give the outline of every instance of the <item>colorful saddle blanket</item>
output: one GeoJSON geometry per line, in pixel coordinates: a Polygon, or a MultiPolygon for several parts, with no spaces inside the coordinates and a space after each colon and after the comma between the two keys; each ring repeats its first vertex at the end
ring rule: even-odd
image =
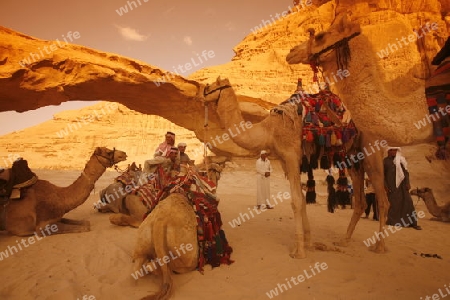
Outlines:
{"type": "MultiPolygon", "coordinates": [[[[357,133],[356,128],[350,116],[343,103],[337,95],[328,90],[323,90],[318,93],[310,95],[301,92],[293,94],[290,98],[282,103],[295,103],[303,108],[297,110],[304,116],[303,120],[302,139],[303,145],[310,143],[314,144],[316,149],[315,153],[316,157],[322,148],[322,157],[321,162],[328,161],[332,161],[336,164],[344,160],[347,154],[345,150],[344,144],[350,141],[357,133]]],[[[317,160],[319,157],[311,158],[315,155],[311,155],[302,159],[302,172],[307,172],[309,168],[316,169],[319,165],[310,161],[317,160]],[[304,166],[309,163],[311,166],[304,166]]],[[[330,163],[324,163],[319,166],[323,169],[330,169],[330,163]]]]}
{"type": "Polygon", "coordinates": [[[315,142],[320,146],[328,147],[336,146],[340,146],[352,139],[356,132],[353,122],[347,117],[348,113],[340,98],[336,95],[329,91],[321,91],[319,94],[308,95],[301,100],[305,108],[305,117],[303,121],[303,139],[308,142],[315,142]]]}
{"type": "Polygon", "coordinates": [[[181,193],[187,197],[192,205],[197,218],[198,225],[197,230],[199,249],[199,258],[198,269],[202,274],[204,265],[209,264],[213,267],[217,267],[221,264],[230,264],[234,262],[230,258],[233,250],[229,245],[224,232],[221,228],[222,224],[221,215],[217,208],[218,204],[218,199],[214,193],[215,185],[205,177],[199,175],[192,167],[188,167],[185,175],[179,176],[168,184],[162,191],[161,196],[161,201],[171,193],[176,192],[181,193]]]}
{"type": "Polygon", "coordinates": [[[187,197],[190,202],[197,217],[198,226],[197,229],[199,248],[200,248],[199,255],[198,270],[203,273],[203,269],[206,264],[216,267],[222,264],[230,264],[234,262],[230,259],[232,251],[225,236],[225,232],[221,229],[222,225],[221,215],[217,208],[218,204],[218,200],[214,192],[216,185],[205,177],[201,176],[191,167],[187,166],[185,175],[172,178],[165,176],[162,168],[158,168],[156,172],[149,176],[149,182],[133,191],[141,197],[141,201],[147,206],[148,211],[144,218],[147,217],[160,201],[164,201],[164,199],[172,193],[180,193],[187,197]]]}

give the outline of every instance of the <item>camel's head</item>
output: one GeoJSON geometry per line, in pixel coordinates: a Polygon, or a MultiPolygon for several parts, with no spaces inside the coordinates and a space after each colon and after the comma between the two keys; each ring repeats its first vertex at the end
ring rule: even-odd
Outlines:
{"type": "Polygon", "coordinates": [[[429,188],[425,187],[426,188],[420,188],[412,189],[410,192],[411,195],[413,195],[417,196],[421,198],[423,198],[425,194],[431,193],[433,191],[429,188]]]}
{"type": "Polygon", "coordinates": [[[309,64],[310,62],[319,60],[320,56],[325,53],[334,49],[338,49],[338,51],[344,51],[348,50],[348,41],[361,33],[361,29],[359,24],[350,22],[345,13],[337,17],[336,20],[326,32],[321,32],[315,35],[315,30],[311,28],[308,30],[309,34],[309,40],[293,48],[287,56],[286,61],[290,64],[309,64]]]}
{"type": "Polygon", "coordinates": [[[111,167],[116,164],[122,161],[125,161],[127,157],[126,153],[122,151],[118,150],[115,149],[111,150],[105,147],[97,147],[94,152],[94,154],[97,158],[100,163],[106,168],[111,167]]]}
{"type": "Polygon", "coordinates": [[[127,171],[131,171],[134,172],[139,171],[139,169],[134,161],[127,169],[127,171]]]}
{"type": "Polygon", "coordinates": [[[220,173],[223,171],[223,167],[219,164],[215,163],[211,163],[210,165],[209,163],[209,167],[208,171],[210,170],[220,173]]]}
{"type": "Polygon", "coordinates": [[[207,84],[204,88],[203,95],[205,99],[206,102],[211,101],[216,101],[219,99],[220,91],[227,88],[231,88],[232,87],[228,79],[227,78],[223,79],[222,80],[219,76],[214,83],[210,84],[207,84]]]}

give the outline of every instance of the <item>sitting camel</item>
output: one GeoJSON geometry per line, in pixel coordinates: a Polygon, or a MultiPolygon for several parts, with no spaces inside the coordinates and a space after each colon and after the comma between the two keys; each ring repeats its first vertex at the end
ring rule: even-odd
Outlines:
{"type": "Polygon", "coordinates": [[[133,258],[136,270],[141,270],[144,266],[147,270],[156,271],[157,275],[162,275],[162,282],[160,290],[154,295],[142,299],[168,299],[172,292],[173,283],[172,280],[172,272],[181,273],[185,273],[195,270],[198,264],[199,253],[199,249],[197,237],[197,225],[196,215],[193,210],[186,197],[178,193],[173,193],[159,203],[149,216],[144,220],[138,230],[138,237],[135,248],[133,258]],[[157,259],[163,262],[163,265],[153,263],[157,259]],[[165,257],[171,258],[167,263],[163,258],[165,257]]]}
{"type": "Polygon", "coordinates": [[[420,188],[422,189],[416,188],[418,189],[412,189],[410,192],[411,195],[416,195],[424,201],[429,212],[431,214],[435,217],[430,220],[446,222],[450,222],[450,202],[448,202],[442,206],[437,205],[437,203],[434,197],[432,190],[429,188],[420,188]]]}
{"type": "MultiPolygon", "coordinates": [[[[144,216],[148,213],[149,209],[140,196],[136,194],[125,194],[123,198],[115,200],[114,207],[119,211],[112,211],[116,214],[110,216],[109,219],[112,224],[120,226],[124,226],[139,227],[143,220],[144,216]]],[[[216,172],[214,167],[210,166],[208,173],[211,173],[211,178],[209,175],[208,178],[214,183],[215,187],[220,177],[220,173],[216,172]]],[[[216,164],[214,164],[221,170],[220,165],[216,164]]],[[[111,185],[106,190],[111,190],[111,185]]],[[[215,193],[216,189],[212,192],[215,193]]]]}
{"type": "Polygon", "coordinates": [[[127,184],[124,183],[125,180],[129,180],[131,185],[140,185],[147,182],[144,177],[141,180],[142,171],[138,169],[134,161],[114,182],[100,192],[100,199],[94,204],[94,208],[98,210],[98,212],[104,213],[107,212],[120,213],[123,209],[123,201],[127,194],[127,184]],[[123,180],[120,179],[123,175],[123,180]]]}
{"type": "Polygon", "coordinates": [[[75,233],[89,231],[90,227],[89,221],[82,221],[70,220],[62,217],[67,213],[84,203],[89,196],[94,187],[95,183],[106,170],[119,162],[126,160],[127,156],[125,152],[117,150],[111,150],[104,147],[97,147],[87,163],[81,174],[70,186],[64,187],[59,187],[45,180],[37,180],[37,182],[24,190],[24,198],[20,200],[13,200],[9,201],[5,208],[5,216],[6,214],[5,226],[8,233],[19,236],[27,236],[35,234],[40,234],[41,229],[51,224],[56,224],[58,229],[56,233],[75,233]]]}
{"type": "Polygon", "coordinates": [[[217,188],[218,186],[218,181],[220,180],[221,172],[223,171],[223,167],[220,164],[216,163],[209,163],[208,166],[206,173],[206,175],[210,181],[211,181],[214,183],[217,188]]]}
{"type": "Polygon", "coordinates": [[[159,202],[141,224],[138,230],[138,236],[133,256],[136,268],[135,274],[142,274],[152,272],[162,276],[162,285],[157,293],[142,299],[168,299],[172,292],[172,272],[185,273],[197,269],[202,272],[205,265],[210,264],[213,268],[225,264],[232,264],[231,255],[233,250],[229,245],[222,227],[222,219],[218,210],[218,199],[208,191],[201,179],[195,171],[187,169],[186,176],[179,177],[180,181],[170,189],[169,195],[159,202]]]}

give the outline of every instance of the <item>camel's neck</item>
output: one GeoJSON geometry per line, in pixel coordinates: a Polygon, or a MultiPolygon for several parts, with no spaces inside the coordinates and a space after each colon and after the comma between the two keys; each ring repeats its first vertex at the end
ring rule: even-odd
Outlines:
{"type": "Polygon", "coordinates": [[[218,102],[217,112],[223,125],[225,126],[225,130],[235,143],[241,147],[251,150],[266,149],[268,146],[267,139],[268,133],[265,127],[265,122],[256,123],[246,122],[243,118],[238,104],[237,97],[232,88],[228,88],[221,91],[220,98],[218,102]]]}
{"type": "Polygon", "coordinates": [[[92,155],[90,159],[86,165],[83,171],[77,179],[69,186],[63,188],[64,192],[62,194],[66,196],[64,200],[62,199],[61,203],[64,207],[65,212],[67,212],[74,209],[85,202],[89,196],[94,187],[95,182],[99,179],[106,169],[99,161],[95,155],[92,155]]]}
{"type": "Polygon", "coordinates": [[[433,195],[428,193],[429,194],[424,194],[422,198],[423,199],[428,210],[433,216],[438,217],[440,216],[440,212],[441,210],[439,206],[437,205],[436,200],[435,200],[433,195]]]}

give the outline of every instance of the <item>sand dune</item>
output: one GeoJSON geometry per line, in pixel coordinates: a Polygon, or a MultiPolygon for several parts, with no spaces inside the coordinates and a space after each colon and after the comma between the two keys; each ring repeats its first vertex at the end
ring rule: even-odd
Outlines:
{"type": "MultiPolygon", "coordinates": [[[[388,253],[376,254],[368,250],[363,241],[373,236],[379,224],[371,219],[362,219],[356,229],[349,247],[338,247],[329,251],[308,251],[308,258],[301,260],[291,259],[288,255],[294,236],[293,216],[289,200],[277,204],[274,209],[254,216],[234,228],[229,222],[249,211],[255,204],[255,191],[254,160],[235,160],[235,167],[226,169],[219,184],[220,208],[227,238],[234,250],[232,257],[234,264],[212,269],[207,267],[203,276],[198,271],[174,276],[174,299],[270,299],[269,295],[278,299],[419,299],[436,294],[450,294],[450,257],[449,223],[432,222],[423,202],[414,200],[416,211],[425,211],[425,218],[418,220],[424,230],[403,229],[387,237],[388,253]],[[437,254],[443,258],[421,257],[420,253],[437,254]],[[304,281],[296,284],[291,279],[304,275],[304,281]],[[313,268],[317,263],[328,268],[318,270],[313,268]],[[279,296],[274,295],[274,289],[278,289],[279,296]]],[[[92,203],[98,200],[100,189],[108,185],[118,173],[106,172],[96,184],[96,189],[84,204],[65,216],[69,218],[89,220],[91,224],[91,232],[49,236],[0,261],[0,299],[40,300],[83,299],[138,299],[157,289],[159,280],[152,276],[146,276],[136,281],[131,276],[132,268],[131,255],[136,237],[137,229],[113,226],[109,223],[108,215],[95,212],[92,203]]],[[[307,207],[312,233],[313,242],[323,243],[331,247],[345,233],[352,212],[351,208],[339,209],[333,214],[326,212],[325,173],[316,171],[318,203],[307,207]]],[[[447,194],[449,189],[448,171],[441,162],[433,161],[430,165],[423,156],[433,149],[430,144],[404,148],[404,153],[409,161],[413,186],[427,186],[433,188],[439,201],[448,200],[447,194]]],[[[79,175],[80,171],[35,170],[39,177],[62,186],[68,185],[79,175]]],[[[271,193],[289,192],[289,186],[283,175],[278,161],[273,160],[275,170],[271,183],[271,193]]],[[[0,252],[14,246],[20,238],[4,234],[0,236],[0,252]]]]}

